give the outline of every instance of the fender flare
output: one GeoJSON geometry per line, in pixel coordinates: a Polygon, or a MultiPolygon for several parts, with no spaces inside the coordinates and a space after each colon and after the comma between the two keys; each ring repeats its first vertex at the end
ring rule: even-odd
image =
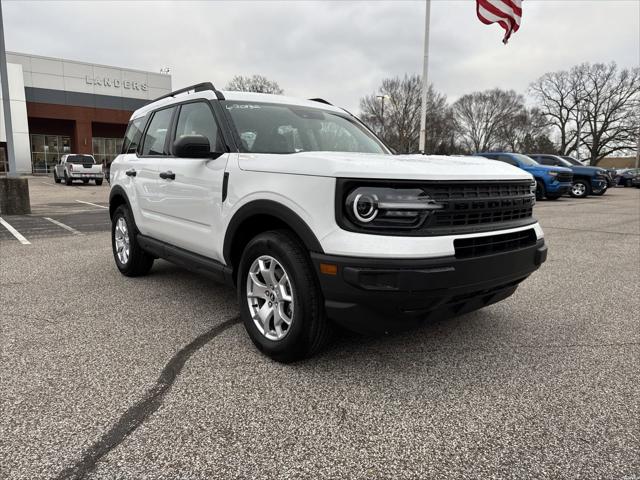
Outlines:
{"type": "Polygon", "coordinates": [[[123,198],[127,206],[132,213],[133,214],[128,196],[125,190],[119,185],[116,185],[111,188],[109,196],[109,214],[110,218],[112,217],[116,207],[115,206],[113,200],[117,195],[123,198]]]}
{"type": "Polygon", "coordinates": [[[223,248],[223,256],[228,266],[232,264],[231,255],[235,236],[240,228],[247,219],[257,215],[269,215],[277,218],[292,229],[300,238],[308,250],[312,252],[324,253],[320,243],[310,227],[306,223],[299,215],[289,208],[280,203],[270,200],[256,200],[243,205],[232,217],[227,227],[225,234],[223,248]]]}

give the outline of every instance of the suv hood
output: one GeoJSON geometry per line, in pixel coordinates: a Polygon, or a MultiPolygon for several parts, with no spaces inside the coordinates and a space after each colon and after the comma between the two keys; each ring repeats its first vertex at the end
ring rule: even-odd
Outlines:
{"type": "Polygon", "coordinates": [[[539,164],[537,165],[523,165],[522,168],[526,170],[536,171],[540,172],[541,171],[546,172],[551,171],[572,173],[572,170],[566,167],[558,166],[551,166],[539,164]]]}
{"type": "Polygon", "coordinates": [[[431,180],[521,180],[532,179],[531,175],[518,168],[502,162],[489,160],[483,157],[459,156],[392,155],[357,153],[329,152],[303,152],[290,154],[261,154],[241,153],[239,157],[240,169],[264,172],[343,178],[408,179],[431,180]]]}
{"type": "Polygon", "coordinates": [[[581,174],[590,176],[594,176],[598,174],[605,175],[607,171],[599,167],[583,166],[573,166],[569,168],[576,174],[581,174]]]}

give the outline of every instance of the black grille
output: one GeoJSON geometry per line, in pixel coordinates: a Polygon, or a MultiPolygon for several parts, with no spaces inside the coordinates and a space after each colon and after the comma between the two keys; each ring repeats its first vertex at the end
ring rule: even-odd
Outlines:
{"type": "Polygon", "coordinates": [[[560,172],[557,176],[558,181],[563,183],[568,182],[572,182],[573,178],[573,174],[570,172],[560,172]]]}
{"type": "Polygon", "coordinates": [[[467,258],[476,257],[525,248],[536,244],[537,238],[534,229],[526,230],[517,232],[461,239],[454,240],[455,254],[456,258],[467,258]]]}
{"type": "Polygon", "coordinates": [[[507,183],[435,184],[422,187],[425,192],[443,208],[434,212],[421,228],[423,230],[448,230],[455,231],[468,226],[484,224],[507,223],[525,220],[532,216],[535,197],[531,190],[531,181],[507,183]]]}

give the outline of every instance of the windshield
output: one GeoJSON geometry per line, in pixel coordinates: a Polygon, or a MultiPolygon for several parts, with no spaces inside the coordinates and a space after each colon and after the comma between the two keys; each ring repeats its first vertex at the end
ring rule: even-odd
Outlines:
{"type": "Polygon", "coordinates": [[[540,165],[536,161],[529,157],[525,155],[512,153],[511,156],[516,158],[519,162],[525,165],[532,166],[540,165]]]}
{"type": "Polygon", "coordinates": [[[577,166],[584,166],[582,163],[575,159],[571,157],[566,156],[562,156],[564,157],[561,157],[567,164],[577,166]]]}
{"type": "Polygon", "coordinates": [[[230,102],[225,102],[225,106],[230,114],[241,142],[241,151],[252,153],[270,153],[274,154],[295,153],[310,151],[326,151],[385,154],[389,153],[377,138],[350,116],[314,108],[287,105],[249,102],[230,102]]]}
{"type": "Polygon", "coordinates": [[[89,155],[69,155],[67,158],[66,162],[68,163],[79,164],[91,163],[95,163],[95,161],[93,157],[89,155]]]}

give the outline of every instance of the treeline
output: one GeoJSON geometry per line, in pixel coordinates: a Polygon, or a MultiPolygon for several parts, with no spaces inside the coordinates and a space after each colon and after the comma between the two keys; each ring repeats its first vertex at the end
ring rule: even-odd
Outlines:
{"type": "MultiPolygon", "coordinates": [[[[523,95],[511,90],[494,89],[466,94],[450,104],[446,97],[429,86],[426,122],[426,152],[438,154],[466,154],[481,151],[545,152],[572,155],[580,148],[581,158],[590,159],[593,166],[606,156],[633,150],[636,144],[640,122],[640,68],[620,70],[615,63],[609,64],[582,64],[565,71],[547,73],[532,83],[528,91],[532,104],[528,106],[523,95]]],[[[418,75],[385,79],[377,92],[362,98],[360,102],[361,118],[398,153],[414,153],[418,151],[421,108],[421,80],[418,75]]]]}

